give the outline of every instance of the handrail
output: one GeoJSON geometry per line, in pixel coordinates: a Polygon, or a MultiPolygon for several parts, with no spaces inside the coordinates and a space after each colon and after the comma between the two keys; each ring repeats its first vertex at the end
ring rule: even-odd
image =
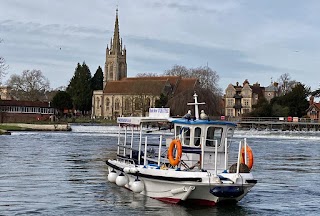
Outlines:
{"type": "Polygon", "coordinates": [[[225,120],[235,122],[281,122],[285,123],[292,122],[313,123],[315,123],[319,122],[319,119],[302,118],[294,117],[255,117],[231,117],[226,116],[225,119],[225,120]]]}
{"type": "Polygon", "coordinates": [[[160,166],[161,153],[162,139],[163,138],[161,134],[160,136],[160,140],[159,145],[158,149],[159,147],[158,152],[158,166],[160,166]]]}

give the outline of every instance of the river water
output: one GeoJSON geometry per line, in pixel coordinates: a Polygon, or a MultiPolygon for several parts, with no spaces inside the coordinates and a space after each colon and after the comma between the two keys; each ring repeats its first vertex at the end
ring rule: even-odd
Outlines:
{"type": "Polygon", "coordinates": [[[232,146],[237,149],[239,140],[245,137],[253,150],[255,159],[253,174],[258,179],[258,183],[247,196],[238,203],[230,206],[204,207],[199,208],[186,206],[167,204],[138,194],[134,194],[127,190],[107,181],[107,169],[105,163],[106,159],[115,156],[117,135],[117,127],[111,126],[72,126],[73,132],[13,132],[11,136],[0,136],[0,215],[142,215],[267,215],[320,215],[320,132],[236,131],[232,146]]]}

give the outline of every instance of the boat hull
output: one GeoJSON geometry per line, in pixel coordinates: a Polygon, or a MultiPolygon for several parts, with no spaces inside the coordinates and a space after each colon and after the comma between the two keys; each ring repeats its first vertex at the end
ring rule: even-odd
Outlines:
{"type": "Polygon", "coordinates": [[[119,174],[124,173],[128,180],[128,183],[124,186],[130,190],[133,190],[132,183],[138,179],[143,183],[143,189],[140,194],[162,201],[176,204],[181,203],[185,203],[206,206],[213,206],[220,202],[226,201],[237,202],[243,198],[248,193],[255,183],[250,183],[240,184],[235,181],[222,181],[220,179],[214,178],[209,172],[189,172],[170,170],[161,170],[144,166],[136,167],[130,164],[123,163],[116,161],[108,160],[107,164],[110,172],[115,171],[119,174]],[[132,168],[136,169],[131,173],[132,169],[132,168]]]}

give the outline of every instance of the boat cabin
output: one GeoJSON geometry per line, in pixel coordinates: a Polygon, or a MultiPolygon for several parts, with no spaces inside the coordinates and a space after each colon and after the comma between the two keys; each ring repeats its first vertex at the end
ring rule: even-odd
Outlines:
{"type": "Polygon", "coordinates": [[[198,119],[193,120],[185,119],[178,119],[170,121],[174,124],[174,138],[180,140],[182,147],[183,155],[181,159],[185,162],[187,166],[193,166],[197,162],[201,163],[201,169],[206,170],[213,170],[215,166],[215,160],[217,160],[217,170],[225,170],[227,165],[229,147],[234,131],[236,125],[234,123],[219,121],[204,120],[198,119]],[[217,159],[215,159],[215,152],[217,149],[217,159]],[[200,156],[203,155],[203,158],[200,156]]]}

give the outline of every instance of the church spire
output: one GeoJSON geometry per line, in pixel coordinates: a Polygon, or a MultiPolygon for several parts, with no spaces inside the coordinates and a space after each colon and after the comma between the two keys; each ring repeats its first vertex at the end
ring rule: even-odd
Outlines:
{"type": "Polygon", "coordinates": [[[117,53],[120,53],[120,41],[119,28],[118,13],[118,7],[116,10],[116,15],[115,26],[114,30],[113,43],[113,51],[117,53]]]}
{"type": "Polygon", "coordinates": [[[118,7],[116,10],[116,16],[114,28],[114,32],[113,36],[110,41],[110,46],[108,47],[107,45],[106,54],[106,58],[104,72],[104,80],[103,82],[105,87],[108,81],[117,81],[122,79],[123,78],[127,77],[127,71],[126,54],[126,50],[122,41],[122,37],[120,39],[119,28],[118,7]]]}

